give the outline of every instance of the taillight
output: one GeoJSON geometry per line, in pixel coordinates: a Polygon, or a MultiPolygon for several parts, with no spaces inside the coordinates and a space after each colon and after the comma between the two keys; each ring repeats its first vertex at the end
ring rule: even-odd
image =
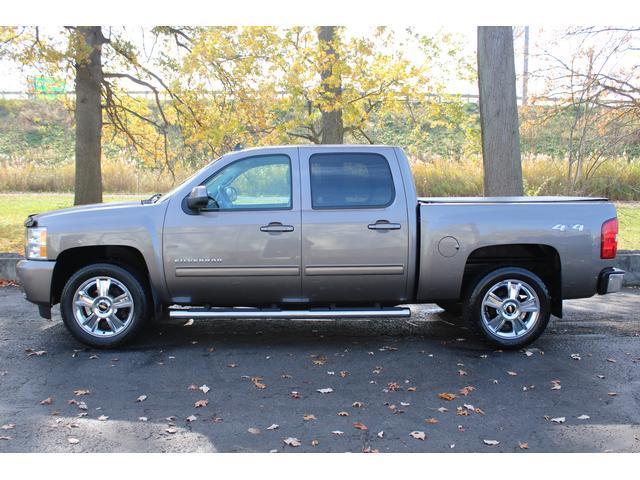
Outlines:
{"type": "Polygon", "coordinates": [[[617,250],[618,218],[612,218],[603,223],[601,231],[601,259],[612,259],[616,257],[617,250]]]}

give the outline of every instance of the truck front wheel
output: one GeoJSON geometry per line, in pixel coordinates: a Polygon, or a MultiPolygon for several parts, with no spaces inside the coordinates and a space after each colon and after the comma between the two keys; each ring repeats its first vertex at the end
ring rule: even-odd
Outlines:
{"type": "Polygon", "coordinates": [[[102,263],[83,267],[70,277],[63,290],[60,303],[61,314],[66,327],[75,338],[86,345],[99,348],[111,348],[119,346],[129,341],[140,331],[151,312],[151,303],[143,283],[136,275],[117,265],[102,263]]]}
{"type": "Polygon", "coordinates": [[[547,326],[550,316],[550,295],[544,283],[537,275],[525,269],[516,267],[504,267],[489,273],[477,281],[467,298],[464,307],[464,315],[466,322],[492,344],[502,348],[514,349],[523,347],[531,343],[541,335],[547,326]]]}

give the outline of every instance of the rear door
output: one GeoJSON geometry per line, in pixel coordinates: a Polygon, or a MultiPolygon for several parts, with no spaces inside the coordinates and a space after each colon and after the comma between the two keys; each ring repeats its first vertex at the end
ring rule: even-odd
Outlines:
{"type": "Polygon", "coordinates": [[[407,271],[409,236],[404,186],[393,148],[342,147],[300,147],[300,159],[302,186],[302,282],[303,296],[314,304],[333,304],[352,305],[377,303],[396,304],[407,299],[407,271]]]}

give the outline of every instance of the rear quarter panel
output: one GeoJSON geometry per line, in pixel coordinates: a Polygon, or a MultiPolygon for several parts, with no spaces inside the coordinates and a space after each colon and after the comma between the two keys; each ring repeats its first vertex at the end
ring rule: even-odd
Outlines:
{"type": "Polygon", "coordinates": [[[564,202],[559,203],[495,203],[419,204],[420,243],[419,283],[417,293],[417,302],[459,298],[467,259],[477,249],[485,246],[519,244],[536,244],[550,246],[558,252],[561,264],[562,298],[580,298],[596,294],[598,275],[603,268],[613,265],[613,260],[600,260],[600,239],[602,222],[616,216],[614,205],[606,202],[564,202]],[[459,251],[453,257],[445,257],[439,252],[438,245],[443,237],[454,236],[460,245],[459,251]]]}

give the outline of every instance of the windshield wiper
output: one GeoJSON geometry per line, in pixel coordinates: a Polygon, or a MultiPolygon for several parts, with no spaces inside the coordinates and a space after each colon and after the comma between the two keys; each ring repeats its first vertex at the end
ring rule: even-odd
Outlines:
{"type": "Polygon", "coordinates": [[[162,194],[160,193],[156,193],[147,199],[140,202],[143,204],[152,204],[157,202],[162,196],[162,194]]]}

